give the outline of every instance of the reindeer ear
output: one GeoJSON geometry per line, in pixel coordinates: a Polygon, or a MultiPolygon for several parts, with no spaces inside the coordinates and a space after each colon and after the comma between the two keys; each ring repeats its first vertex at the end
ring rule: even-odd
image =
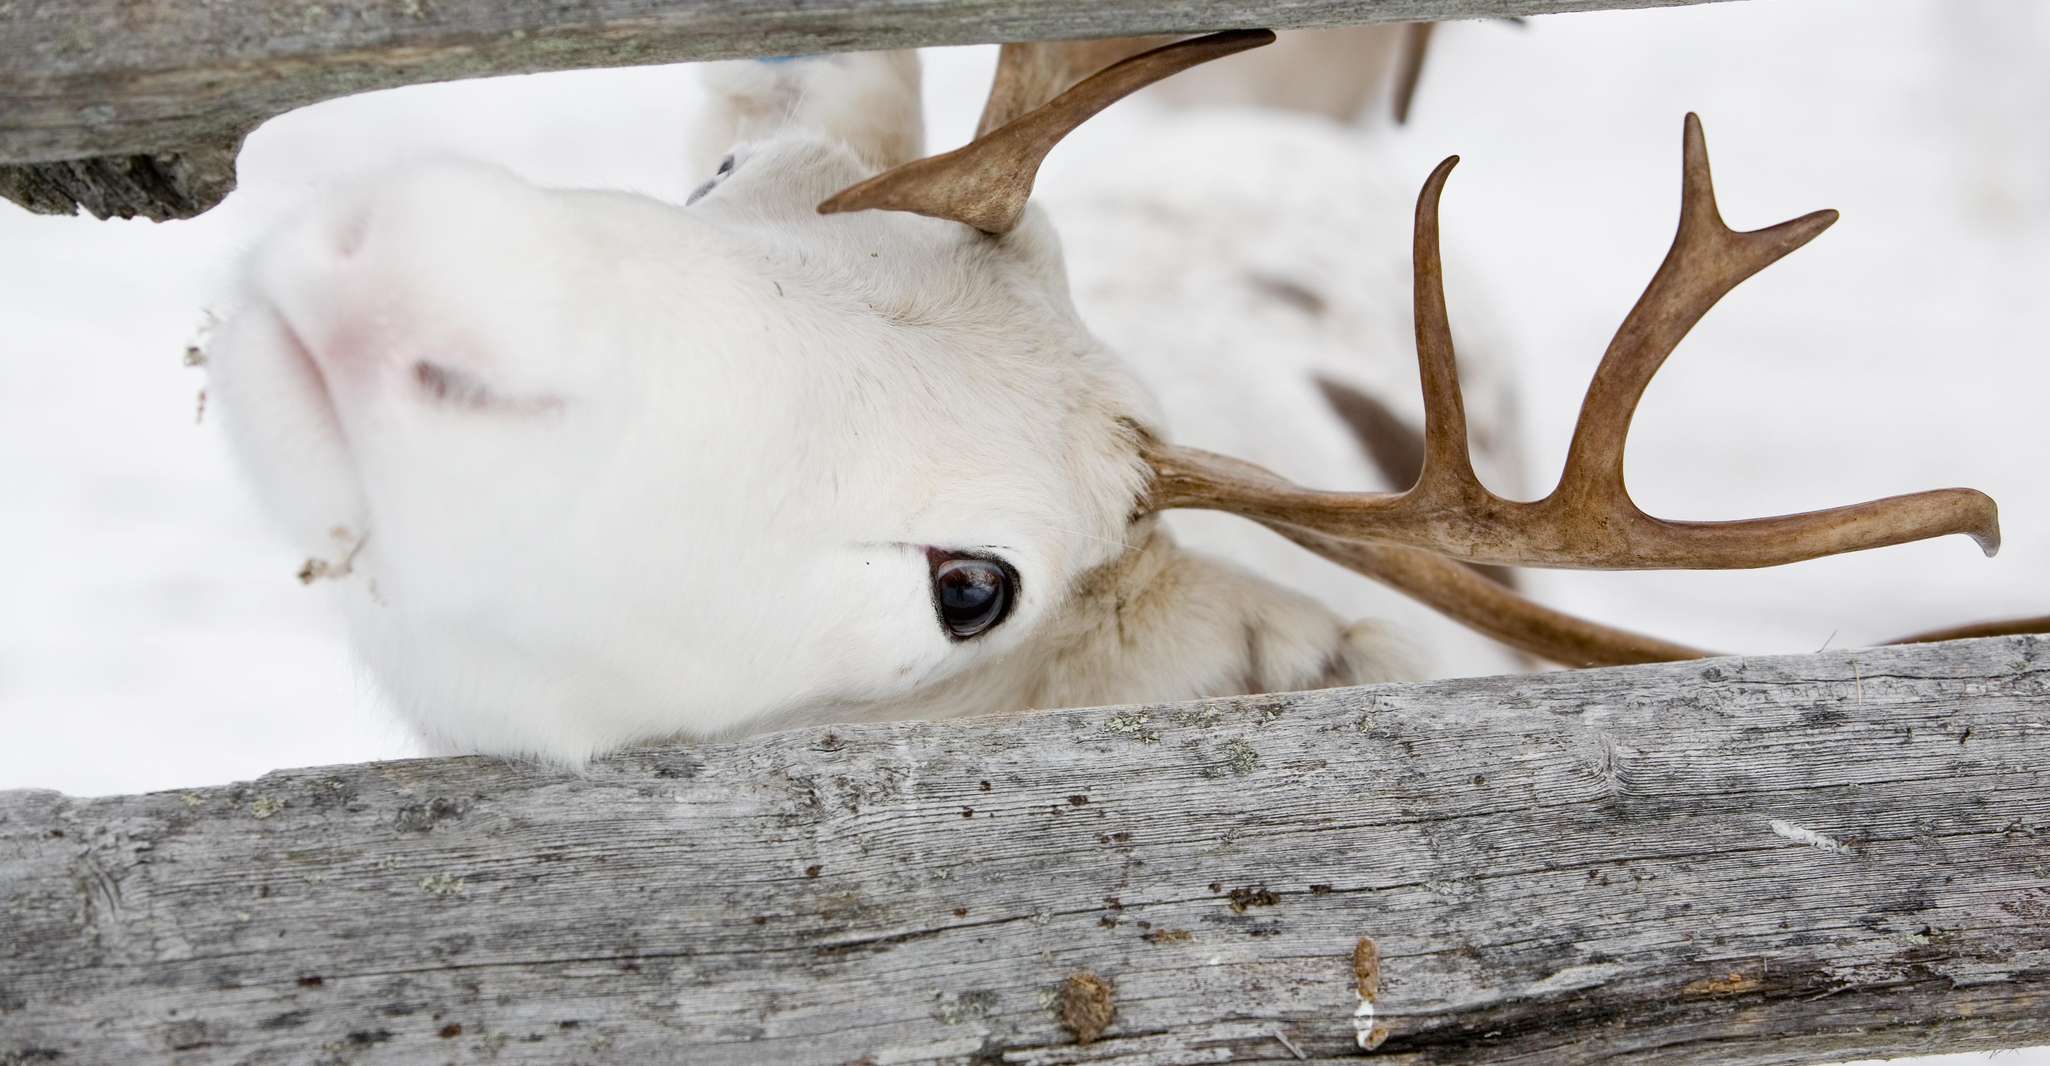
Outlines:
{"type": "MultiPolygon", "coordinates": [[[[820,214],[874,209],[899,210],[962,222],[992,235],[1010,232],[1022,216],[1041,162],[1062,138],[1114,102],[1169,75],[1207,61],[1273,42],[1270,30],[1226,32],[1172,43],[1119,61],[977,138],[961,149],[905,164],[840,192],[819,205],[820,214]]],[[[1047,51],[1058,46],[1043,46],[1037,51],[1006,49],[984,122],[985,126],[1024,106],[1033,96],[1062,84],[1070,74],[1068,54],[1047,51]]]]}

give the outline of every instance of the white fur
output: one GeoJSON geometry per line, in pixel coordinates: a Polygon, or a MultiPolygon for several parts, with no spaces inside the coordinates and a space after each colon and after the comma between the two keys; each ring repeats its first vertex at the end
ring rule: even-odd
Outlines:
{"type": "MultiPolygon", "coordinates": [[[[1366,486],[1366,467],[1306,378],[1325,370],[1394,397],[1415,386],[1406,336],[1405,194],[1329,213],[1361,188],[1317,190],[1371,168],[1334,127],[1275,124],[1302,151],[1331,155],[1267,212],[1282,230],[1224,223],[1248,189],[1183,187],[1157,202],[1189,223],[1160,229],[1121,205],[1150,194],[1109,181],[1074,208],[1087,317],[1074,310],[1060,245],[1040,208],[1004,239],[904,213],[815,214],[819,200],[918,150],[916,68],[900,55],[710,68],[726,121],[748,138],[731,173],[691,207],[618,193],[544,190],[491,167],[444,164],[398,172],[324,204],[271,237],[250,259],[239,303],[210,349],[211,393],[259,492],[314,556],[361,543],[342,588],[357,647],[400,711],[438,748],[576,760],[638,740],[737,734],[781,725],[1227,694],[1490,668],[1511,662],[1395,597],[1230,519],[1174,521],[1193,537],[1229,546],[1245,567],[1182,549],[1155,519],[1133,519],[1144,483],[1135,426],[1234,451],[1319,484],[1366,486]],[[1007,622],[975,641],[949,641],[931,606],[927,547],[999,553],[1021,574],[1021,598],[1007,622]],[[1316,329],[1260,311],[1240,275],[1256,266],[1323,287],[1338,312],[1316,329]],[[1136,267],[1170,261],[1187,277],[1136,267]]],[[[1270,135],[1200,124],[1170,135],[1158,150],[1216,135],[1270,135]]]]}

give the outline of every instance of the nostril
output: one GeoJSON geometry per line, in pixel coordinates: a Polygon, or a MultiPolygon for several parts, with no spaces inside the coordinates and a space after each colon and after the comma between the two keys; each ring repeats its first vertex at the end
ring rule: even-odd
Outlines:
{"type": "Polygon", "coordinates": [[[343,258],[351,258],[358,254],[366,241],[370,225],[371,211],[366,203],[353,208],[342,216],[334,234],[335,251],[343,258]]]}

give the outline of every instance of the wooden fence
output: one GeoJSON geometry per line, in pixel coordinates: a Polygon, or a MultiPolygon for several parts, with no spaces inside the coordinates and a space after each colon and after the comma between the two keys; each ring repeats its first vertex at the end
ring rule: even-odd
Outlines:
{"type": "Polygon", "coordinates": [[[41,212],[185,218],[212,207],[234,187],[234,157],[245,134],[271,115],[327,98],[421,82],[575,68],[902,47],[1263,27],[1280,28],[1678,5],[1710,0],[491,0],[358,0],[322,3],[286,0],[0,0],[0,196],[41,212]]]}
{"type": "Polygon", "coordinates": [[[636,751],[575,774],[470,757],[280,772],[247,784],[110,799],[0,792],[0,1063],[77,1063],[1199,1063],[1375,1058],[1400,1062],[1775,1063],[2050,1043],[2050,639],[2018,638],[1053,713],[969,722],[814,728],[734,743],[636,751]]]}
{"type": "MultiPolygon", "coordinates": [[[[471,758],[290,771],[240,785],[110,799],[0,792],[0,1063],[682,1062],[1127,1064],[1266,1061],[1766,1063],[2050,1044],[2050,639],[2020,638],[1042,714],[985,721],[819,728],[739,742],[635,751],[578,774],[471,758]]],[[[561,68],[901,46],[1654,6],[1660,0],[773,0],[539,0],[301,3],[296,0],[0,0],[0,193],[37,209],[178,217],[204,210],[232,188],[236,145],[263,118],[319,98],[422,81],[561,68]]]]}

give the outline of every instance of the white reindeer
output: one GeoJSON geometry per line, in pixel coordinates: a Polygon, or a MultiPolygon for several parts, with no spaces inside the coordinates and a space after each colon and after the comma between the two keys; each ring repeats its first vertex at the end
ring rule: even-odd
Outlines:
{"type": "MultiPolygon", "coordinates": [[[[1501,500],[1474,480],[1437,277],[1435,206],[1448,166],[1428,184],[1415,231],[1419,359],[1412,359],[1406,198],[1356,143],[1326,124],[1287,116],[1180,118],[1132,149],[1189,181],[1167,185],[1108,173],[1090,197],[1062,205],[1070,256],[1028,194],[1038,161],[1068,129],[1120,96],[1176,70],[1263,42],[1239,32],[1175,43],[1099,68],[1137,45],[1007,46],[980,136],[963,151],[922,160],[916,59],[906,53],[715,66],[708,73],[737,146],[688,206],[623,193],[546,190],[488,166],[434,165],[391,176],[325,203],[272,236],[251,258],[239,304],[212,343],[209,389],[262,496],[314,555],[339,556],[355,644],[396,706],[436,748],[577,760],[639,740],[729,735],[799,724],[1202,697],[1515,668],[1523,659],[1439,616],[1441,611],[1529,653],[1567,663],[1626,662],[1698,653],[1547,612],[1465,564],[1754,567],[1957,531],[1993,538],[1992,501],[1961,489],[1758,523],[1670,524],[1638,514],[1620,488],[1622,434],[1649,373],[1718,295],[1828,224],[1822,216],[1739,237],[1714,220],[1698,129],[1690,125],[1687,207],[1677,248],[1597,376],[1561,491],[1534,505],[1501,500]],[[1241,173],[1175,163],[1228,136],[1244,142],[1241,173]],[[1429,441],[1408,456],[1399,414],[1423,386],[1429,441]],[[1263,467],[1318,485],[1401,490],[1422,465],[1414,490],[1335,494],[1298,490],[1263,467]],[[1172,507],[1234,511],[1282,534],[1227,515],[1159,517],[1172,507]]],[[[1479,463],[1492,484],[1515,491],[1514,416],[1492,342],[1465,355],[1479,463]]]]}

